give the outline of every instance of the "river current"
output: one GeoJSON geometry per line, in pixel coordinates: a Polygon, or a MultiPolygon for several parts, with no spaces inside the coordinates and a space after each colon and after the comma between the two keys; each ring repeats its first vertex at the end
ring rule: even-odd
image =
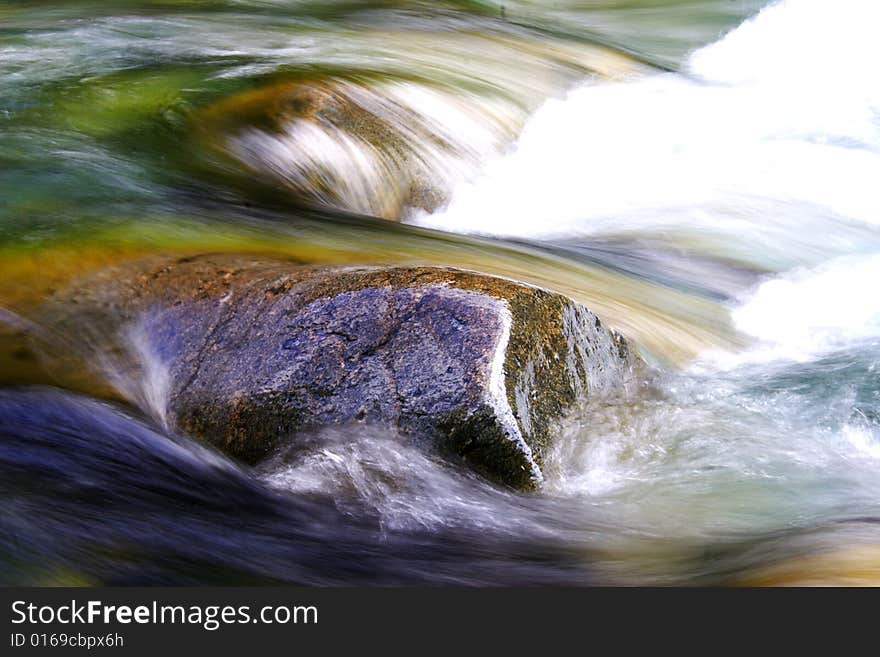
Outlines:
{"type": "Polygon", "coordinates": [[[874,286],[880,278],[880,44],[874,34],[880,10],[872,0],[503,2],[276,2],[0,2],[0,581],[6,584],[167,584],[220,583],[554,585],[877,584],[880,580],[880,306],[874,286]],[[541,492],[517,494],[405,444],[388,429],[367,426],[324,428],[298,438],[296,459],[281,451],[254,469],[234,462],[167,426],[160,370],[71,360],[76,340],[101,340],[101,326],[90,336],[57,335],[44,302],[71,281],[115,263],[146,254],[224,252],[266,253],[312,263],[418,264],[458,266],[536,284],[574,297],[628,337],[651,368],[650,383],[624,401],[585,404],[567,419],[547,461],[541,492]],[[374,131],[397,146],[387,151],[340,125],[272,109],[291,84],[381,117],[374,131]]]}

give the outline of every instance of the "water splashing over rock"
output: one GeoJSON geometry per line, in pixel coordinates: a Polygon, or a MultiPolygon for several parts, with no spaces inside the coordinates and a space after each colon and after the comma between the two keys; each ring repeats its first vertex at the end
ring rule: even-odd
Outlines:
{"type": "Polygon", "coordinates": [[[139,327],[119,348],[141,367],[143,384],[124,395],[161,418],[245,461],[255,462],[307,427],[362,421],[396,427],[413,440],[461,457],[492,478],[520,489],[536,488],[542,480],[541,463],[557,422],[582,399],[624,393],[639,362],[621,335],[606,329],[591,311],[560,295],[498,278],[441,268],[316,268],[237,256],[209,256],[131,265],[105,273],[104,280],[62,293],[56,301],[67,315],[68,330],[97,323],[139,327]]]}

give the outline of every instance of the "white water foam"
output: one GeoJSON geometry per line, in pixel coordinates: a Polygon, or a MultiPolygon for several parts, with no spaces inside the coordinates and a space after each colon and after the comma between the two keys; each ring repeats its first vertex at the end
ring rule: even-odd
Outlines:
{"type": "Polygon", "coordinates": [[[749,359],[782,358],[804,361],[848,343],[880,335],[880,298],[865,287],[866,283],[880,280],[880,255],[838,258],[813,270],[798,270],[766,282],[759,286],[752,296],[733,311],[733,319],[739,329],[759,339],[765,345],[749,353],[749,359]]]}
{"type": "Polygon", "coordinates": [[[763,282],[732,313],[738,329],[757,338],[758,346],[744,355],[710,354],[712,362],[789,358],[800,360],[876,331],[880,303],[866,295],[865,282],[879,279],[880,259],[863,253],[877,246],[880,215],[880,77],[876,73],[880,43],[873,31],[880,20],[880,4],[871,0],[785,0],[768,7],[717,42],[691,54],[682,74],[663,74],[627,81],[586,84],[562,100],[551,100],[529,121],[512,155],[495,160],[478,179],[458,187],[446,211],[417,217],[414,223],[445,230],[533,239],[575,239],[609,235],[654,234],[673,244],[781,273],[781,279],[763,282]]]}
{"type": "Polygon", "coordinates": [[[287,118],[281,131],[251,127],[226,139],[230,152],[255,171],[273,176],[308,195],[321,204],[387,218],[396,218],[413,203],[432,206],[447,196],[454,183],[473,177],[488,156],[499,153],[503,145],[512,139],[523,118],[524,111],[508,101],[470,96],[463,100],[450,93],[411,83],[387,83],[371,88],[351,83],[335,83],[331,95],[394,127],[385,138],[394,146],[384,150],[371,141],[332,122],[310,118],[287,118]]]}
{"type": "Polygon", "coordinates": [[[159,354],[150,336],[144,319],[126,327],[119,336],[125,348],[122,352],[101,348],[104,336],[96,335],[92,337],[96,349],[93,356],[100,370],[114,387],[128,400],[148,415],[162,427],[167,430],[173,430],[173,419],[169,413],[169,405],[171,397],[171,383],[169,365],[159,354]]]}
{"type": "MultiPolygon", "coordinates": [[[[683,74],[657,75],[631,81],[589,84],[572,92],[565,100],[549,100],[528,123],[513,154],[495,161],[473,182],[458,187],[446,211],[417,217],[413,222],[442,230],[531,238],[555,238],[633,230],[690,228],[699,221],[704,230],[719,230],[742,210],[758,205],[766,209],[768,199],[781,205],[804,204],[833,217],[871,223],[880,221],[880,196],[875,192],[880,173],[880,79],[875,69],[880,57],[880,40],[872,33],[880,18],[880,4],[869,0],[843,0],[834,4],[817,0],[789,0],[769,7],[718,42],[692,54],[683,74]]],[[[772,216],[754,217],[748,230],[760,233],[772,216]]],[[[729,233],[742,235],[740,218],[729,233]]]]}

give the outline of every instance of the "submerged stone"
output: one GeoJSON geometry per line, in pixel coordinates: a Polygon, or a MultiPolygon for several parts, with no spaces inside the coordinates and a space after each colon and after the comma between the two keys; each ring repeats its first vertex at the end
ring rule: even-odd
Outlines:
{"type": "Polygon", "coordinates": [[[445,203],[454,184],[474,174],[485,157],[474,148],[472,142],[483,144],[488,153],[495,152],[515,136],[519,122],[503,123],[491,103],[474,101],[475,107],[444,90],[423,84],[363,83],[318,79],[280,82],[237,94],[205,108],[194,118],[205,151],[229,160],[233,168],[244,166],[258,180],[287,191],[295,199],[310,206],[329,207],[395,220],[417,211],[434,211],[445,203]],[[441,112],[446,122],[437,120],[436,113],[441,112]]]}
{"type": "Polygon", "coordinates": [[[151,260],[108,272],[58,296],[69,331],[86,331],[89,326],[114,324],[125,339],[121,348],[140,369],[140,380],[149,381],[153,391],[136,397],[171,424],[246,462],[256,462],[303,429],[320,425],[363,421],[390,425],[416,441],[447,454],[455,454],[492,479],[518,489],[535,489],[543,478],[541,466],[556,425],[576,401],[619,393],[631,379],[637,360],[621,335],[607,329],[592,312],[563,296],[512,281],[464,271],[440,268],[315,268],[278,260],[237,256],[204,256],[174,260],[151,260]]]}

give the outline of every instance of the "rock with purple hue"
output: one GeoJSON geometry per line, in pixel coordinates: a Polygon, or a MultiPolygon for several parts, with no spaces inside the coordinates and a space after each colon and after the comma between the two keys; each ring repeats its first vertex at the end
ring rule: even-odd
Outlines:
{"type": "Polygon", "coordinates": [[[558,294],[495,277],[444,268],[315,268],[280,260],[220,255],[135,263],[109,271],[61,294],[55,303],[66,304],[68,326],[117,325],[120,350],[144,380],[152,380],[152,393],[133,396],[170,424],[246,462],[255,463],[305,429],[328,424],[369,422],[387,425],[427,447],[464,460],[491,479],[524,491],[538,487],[543,477],[541,465],[557,424],[577,401],[618,394],[629,384],[638,361],[621,335],[609,330],[588,309],[558,294]]]}

